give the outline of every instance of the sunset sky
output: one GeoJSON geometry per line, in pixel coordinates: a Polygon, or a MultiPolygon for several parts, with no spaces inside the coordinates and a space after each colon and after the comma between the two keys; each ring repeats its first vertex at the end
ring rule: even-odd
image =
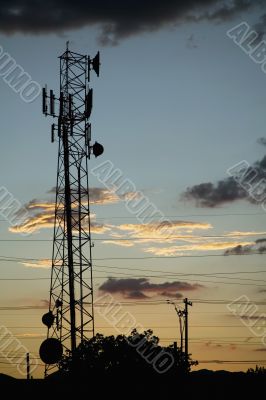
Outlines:
{"type": "MultiPolygon", "coordinates": [[[[161,1],[128,1],[126,9],[121,1],[99,1],[98,9],[90,7],[92,1],[36,2],[0,1],[0,41],[1,153],[0,186],[6,188],[28,213],[26,220],[15,226],[2,214],[0,218],[0,326],[5,327],[32,353],[32,357],[38,357],[40,344],[47,333],[40,319],[48,306],[57,158],[57,144],[50,141],[50,120],[41,113],[41,95],[28,104],[3,80],[1,57],[5,51],[40,85],[59,91],[59,55],[64,52],[67,40],[72,51],[94,56],[99,49],[101,56],[100,78],[93,76],[94,100],[91,122],[93,139],[103,144],[105,149],[103,156],[89,161],[90,171],[105,162],[111,162],[136,188],[137,195],[130,190],[123,197],[112,187],[105,186],[92,172],[90,176],[92,222],[94,287],[96,298],[110,292],[122,306],[121,315],[128,310],[143,328],[151,328],[165,346],[179,339],[178,319],[171,301],[183,308],[182,299],[186,297],[193,302],[189,316],[189,349],[193,359],[201,361],[197,368],[244,370],[257,364],[265,365],[266,338],[266,208],[227,174],[228,169],[244,160],[259,174],[252,183],[257,184],[266,174],[265,147],[266,74],[254,60],[226,34],[228,30],[245,21],[259,35],[255,46],[261,44],[266,27],[266,8],[263,1],[169,1],[167,5],[161,1]],[[171,225],[170,236],[158,230],[154,234],[154,224],[146,223],[125,206],[134,193],[138,199],[142,194],[171,225]],[[245,312],[241,318],[228,310],[228,305],[242,295],[258,306],[251,320],[245,312]],[[248,327],[253,320],[256,330],[248,327]]],[[[107,334],[116,334],[125,332],[106,321],[98,313],[96,304],[95,331],[107,334]]],[[[20,377],[16,363],[9,361],[1,341],[0,372],[20,377]]],[[[36,358],[39,365],[33,377],[43,376],[43,364],[36,358]]]]}

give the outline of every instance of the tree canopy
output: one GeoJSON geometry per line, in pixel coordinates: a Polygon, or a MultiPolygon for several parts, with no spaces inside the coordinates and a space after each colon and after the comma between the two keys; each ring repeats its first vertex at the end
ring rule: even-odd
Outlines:
{"type": "Polygon", "coordinates": [[[77,349],[75,356],[65,356],[60,363],[59,367],[62,372],[69,373],[74,373],[80,376],[85,376],[100,372],[105,374],[120,375],[134,374],[134,376],[151,375],[159,373],[169,375],[188,371],[193,362],[189,359],[188,365],[186,364],[185,355],[177,346],[171,345],[167,347],[163,347],[159,345],[159,338],[153,335],[152,329],[139,334],[138,330],[133,330],[130,335],[105,336],[99,333],[89,340],[83,342],[77,349]]]}

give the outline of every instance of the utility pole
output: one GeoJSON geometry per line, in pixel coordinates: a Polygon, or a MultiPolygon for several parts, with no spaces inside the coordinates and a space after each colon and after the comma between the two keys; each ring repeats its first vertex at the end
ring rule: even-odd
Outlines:
{"type": "Polygon", "coordinates": [[[183,301],[185,305],[185,309],[179,309],[177,305],[173,302],[168,301],[168,303],[173,304],[177,315],[179,320],[180,336],[180,350],[182,363],[184,366],[186,370],[188,370],[189,364],[188,342],[188,306],[192,306],[192,302],[188,301],[187,297],[183,301]],[[183,359],[184,341],[185,343],[185,354],[184,365],[183,363],[183,359]]]}
{"type": "Polygon", "coordinates": [[[94,58],[71,51],[67,42],[66,50],[60,57],[60,95],[56,97],[52,90],[43,89],[43,113],[56,119],[51,128],[51,142],[58,142],[58,150],[57,175],[53,245],[49,309],[48,313],[43,316],[42,320],[48,329],[47,338],[40,347],[40,357],[46,365],[45,376],[51,371],[60,360],[64,352],[72,356],[72,360],[76,355],[76,349],[84,341],[94,335],[93,281],[92,276],[92,256],[91,225],[89,191],[89,178],[88,161],[92,154],[96,157],[100,156],[104,150],[103,146],[96,142],[91,145],[91,125],[89,121],[92,112],[93,96],[93,89],[89,87],[90,77],[90,71],[93,70],[99,77],[100,57],[98,52],[94,58]]]}
{"type": "Polygon", "coordinates": [[[179,320],[180,338],[180,346],[181,354],[183,353],[183,349],[184,333],[184,323],[183,325],[184,311],[179,309],[178,309],[176,304],[174,304],[175,310],[179,320]]]}
{"type": "Polygon", "coordinates": [[[182,310],[178,310],[176,309],[177,314],[179,319],[180,333],[180,345],[181,355],[183,352],[183,347],[184,331],[184,327],[183,323],[184,311],[182,310]]]}
{"type": "Polygon", "coordinates": [[[29,353],[26,354],[26,358],[27,374],[27,380],[31,379],[30,378],[30,357],[29,353]]]}
{"type": "Polygon", "coordinates": [[[188,301],[188,300],[186,297],[184,300],[185,308],[184,312],[185,324],[185,358],[186,368],[188,371],[189,361],[188,344],[188,306],[192,306],[192,302],[188,301]]]}

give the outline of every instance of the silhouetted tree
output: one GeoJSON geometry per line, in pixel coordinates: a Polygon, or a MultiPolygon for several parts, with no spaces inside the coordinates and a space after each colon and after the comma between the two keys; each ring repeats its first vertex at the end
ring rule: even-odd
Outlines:
{"type": "Polygon", "coordinates": [[[159,338],[153,335],[153,330],[148,330],[142,333],[138,333],[137,330],[133,330],[129,336],[122,335],[114,336],[105,336],[99,333],[89,340],[82,343],[77,349],[75,357],[65,356],[60,363],[60,368],[61,372],[74,374],[82,377],[100,373],[110,375],[121,376],[125,376],[134,374],[135,377],[153,375],[159,372],[169,375],[185,372],[189,369],[192,362],[190,360],[188,368],[185,364],[184,353],[181,353],[180,349],[173,346],[163,347],[159,345],[159,338]]]}
{"type": "Polygon", "coordinates": [[[256,364],[256,368],[255,369],[251,368],[250,367],[247,371],[247,374],[262,375],[266,375],[266,368],[261,366],[261,367],[257,365],[256,364]]]}

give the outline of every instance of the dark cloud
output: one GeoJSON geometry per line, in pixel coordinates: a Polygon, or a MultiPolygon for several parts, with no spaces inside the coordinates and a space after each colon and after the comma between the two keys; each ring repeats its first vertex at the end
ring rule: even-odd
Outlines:
{"type": "Polygon", "coordinates": [[[224,254],[227,255],[243,255],[248,254],[257,253],[261,254],[266,253],[266,238],[262,238],[255,241],[253,244],[249,245],[239,245],[230,249],[226,250],[224,254]]]}
{"type": "Polygon", "coordinates": [[[258,35],[258,36],[254,43],[255,45],[259,43],[263,38],[265,36],[266,30],[266,14],[264,14],[260,16],[259,20],[253,27],[253,28],[258,35]]]}
{"type": "Polygon", "coordinates": [[[257,142],[257,143],[261,145],[266,146],[266,138],[264,137],[262,137],[258,139],[257,142]]]}
{"type": "Polygon", "coordinates": [[[173,293],[165,291],[159,294],[164,297],[178,299],[182,299],[183,297],[184,296],[180,293],[173,293]]]}
{"type": "MultiPolygon", "coordinates": [[[[2,0],[0,4],[0,31],[8,34],[17,32],[28,33],[61,33],[67,30],[96,25],[100,27],[100,34],[99,38],[102,44],[116,44],[118,40],[125,38],[138,33],[155,31],[166,26],[170,27],[185,22],[195,22],[206,20],[217,22],[228,20],[234,18],[242,12],[249,10],[264,4],[262,0],[170,0],[166,1],[160,0],[112,0],[100,0],[96,1],[90,0],[78,0],[74,1],[66,0],[49,0],[45,1],[31,0],[20,1],[16,0],[11,1],[2,0]]],[[[264,22],[263,17],[258,22],[262,31],[264,22]]]]}
{"type": "Polygon", "coordinates": [[[207,207],[211,208],[223,205],[225,203],[241,200],[245,200],[253,204],[256,204],[266,197],[266,190],[265,185],[259,188],[263,192],[257,192],[256,186],[262,180],[266,179],[266,156],[261,160],[256,162],[251,166],[246,167],[245,161],[236,173],[233,173],[233,166],[231,176],[219,181],[216,183],[207,182],[192,186],[187,188],[185,192],[180,196],[184,200],[195,201],[197,207],[207,207]]]}
{"type": "Polygon", "coordinates": [[[266,246],[266,238],[259,238],[261,239],[257,239],[255,242],[257,245],[260,244],[264,243],[266,246]]]}
{"type": "Polygon", "coordinates": [[[237,183],[233,178],[228,178],[223,181],[220,181],[216,184],[209,182],[196,185],[192,187],[187,188],[186,192],[182,196],[183,199],[190,200],[195,200],[198,207],[215,207],[223,204],[227,202],[231,202],[237,200],[244,199],[247,197],[245,191],[237,183]]]}
{"type": "Polygon", "coordinates": [[[228,346],[230,350],[236,350],[237,346],[236,345],[231,343],[227,345],[223,345],[218,343],[215,343],[211,341],[209,341],[205,343],[206,348],[207,347],[211,347],[220,348],[228,349],[228,346]]]}
{"type": "Polygon", "coordinates": [[[263,313],[263,315],[258,315],[260,316],[256,315],[251,316],[247,315],[243,315],[243,317],[241,314],[241,319],[248,320],[253,320],[257,321],[259,320],[266,321],[266,317],[263,313]]]}
{"type": "Polygon", "coordinates": [[[136,279],[132,278],[124,279],[120,279],[108,278],[99,288],[100,291],[106,292],[114,294],[120,294],[127,298],[145,298],[149,293],[158,295],[166,297],[165,296],[169,297],[169,292],[171,297],[180,298],[181,295],[176,292],[183,291],[191,291],[199,289],[204,286],[197,284],[192,284],[185,282],[176,281],[172,282],[156,283],[150,283],[148,279],[144,278],[140,278],[136,279]]]}
{"type": "Polygon", "coordinates": [[[145,299],[149,297],[147,296],[142,292],[138,290],[133,290],[135,291],[128,292],[126,296],[127,299],[145,299]]]}

